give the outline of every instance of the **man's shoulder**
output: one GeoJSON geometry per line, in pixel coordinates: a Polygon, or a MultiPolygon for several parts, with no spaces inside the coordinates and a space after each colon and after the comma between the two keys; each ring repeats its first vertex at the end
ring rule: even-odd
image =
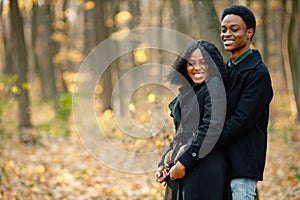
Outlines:
{"type": "Polygon", "coordinates": [[[241,71],[251,70],[252,71],[259,72],[257,71],[265,72],[269,73],[266,65],[263,61],[260,52],[257,50],[253,50],[253,52],[246,57],[240,64],[241,71]]]}

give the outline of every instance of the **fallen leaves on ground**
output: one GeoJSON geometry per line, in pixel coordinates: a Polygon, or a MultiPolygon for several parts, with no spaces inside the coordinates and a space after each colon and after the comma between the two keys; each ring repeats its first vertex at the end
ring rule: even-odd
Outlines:
{"type": "Polygon", "coordinates": [[[264,175],[264,181],[258,183],[258,185],[260,200],[300,200],[300,127],[296,125],[288,125],[288,124],[284,126],[271,131],[269,135],[269,139],[267,157],[266,167],[264,175]]]}
{"type": "Polygon", "coordinates": [[[1,142],[0,161],[1,170],[0,175],[0,199],[10,200],[17,199],[44,199],[73,199],[84,200],[95,199],[100,200],[111,199],[115,200],[140,199],[158,199],[162,196],[163,186],[155,182],[153,173],[137,174],[131,174],[114,170],[102,165],[91,155],[86,151],[77,139],[53,137],[42,139],[42,144],[25,146],[16,139],[6,140],[5,142],[1,142]]]}
{"type": "MultiPolygon", "coordinates": [[[[124,200],[148,200],[163,199],[163,195],[164,187],[154,181],[154,173],[136,174],[132,174],[118,171],[110,168],[97,161],[94,157],[85,150],[79,140],[76,136],[62,137],[64,136],[49,136],[45,135],[40,138],[38,143],[33,145],[24,145],[14,138],[7,139],[0,141],[0,199],[9,200],[53,199],[74,200],[124,200]]],[[[290,126],[281,128],[274,128],[270,133],[266,168],[264,176],[264,181],[258,184],[260,200],[300,200],[300,143],[299,126],[290,126]]]]}

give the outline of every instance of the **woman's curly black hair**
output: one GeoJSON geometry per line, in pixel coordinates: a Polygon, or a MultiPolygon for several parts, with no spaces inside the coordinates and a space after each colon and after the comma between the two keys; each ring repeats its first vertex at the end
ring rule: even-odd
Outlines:
{"type": "Polygon", "coordinates": [[[225,85],[226,85],[227,81],[227,70],[226,65],[221,55],[221,54],[215,45],[207,41],[203,40],[197,40],[192,42],[187,46],[187,48],[182,51],[175,61],[172,66],[173,70],[168,74],[167,79],[168,80],[172,83],[177,85],[184,86],[187,82],[192,85],[194,84],[192,80],[188,75],[187,70],[187,61],[193,51],[199,48],[208,66],[208,70],[209,76],[216,76],[221,77],[225,85]],[[183,76],[178,76],[178,72],[179,73],[183,76]]]}

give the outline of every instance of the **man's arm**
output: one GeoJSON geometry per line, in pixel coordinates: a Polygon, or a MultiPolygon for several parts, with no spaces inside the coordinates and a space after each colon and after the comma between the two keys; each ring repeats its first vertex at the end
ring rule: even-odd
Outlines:
{"type": "Polygon", "coordinates": [[[244,131],[252,128],[256,123],[269,104],[273,96],[270,75],[265,72],[258,72],[260,73],[255,73],[250,77],[246,83],[236,107],[234,112],[225,122],[223,130],[215,148],[219,148],[224,147],[232,142],[243,136],[248,131],[244,131]]]}

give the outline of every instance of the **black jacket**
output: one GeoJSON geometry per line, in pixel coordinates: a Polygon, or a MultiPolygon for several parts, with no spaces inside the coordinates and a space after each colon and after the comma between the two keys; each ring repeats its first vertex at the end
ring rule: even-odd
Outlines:
{"type": "Polygon", "coordinates": [[[168,180],[169,190],[169,194],[167,199],[177,199],[177,194],[183,195],[185,199],[211,199],[215,200],[223,198],[225,187],[225,180],[227,173],[227,163],[224,150],[218,149],[211,151],[221,133],[225,119],[226,107],[226,97],[224,87],[220,79],[213,77],[203,84],[194,86],[191,90],[182,89],[179,94],[169,105],[171,111],[171,115],[174,119],[176,134],[166,152],[162,157],[160,164],[172,164],[174,160],[178,160],[187,167],[185,178],[173,181],[168,180]],[[208,147],[203,149],[204,144],[208,147]],[[166,158],[170,155],[170,159],[166,158]]]}
{"type": "Polygon", "coordinates": [[[262,61],[260,53],[256,50],[253,50],[242,62],[237,65],[237,71],[230,79],[227,94],[227,116],[221,136],[216,146],[219,147],[226,147],[226,152],[229,159],[231,168],[230,170],[231,178],[250,178],[258,180],[263,180],[263,173],[265,165],[267,144],[267,131],[269,116],[269,105],[273,97],[273,93],[270,76],[267,68],[262,61]]]}

